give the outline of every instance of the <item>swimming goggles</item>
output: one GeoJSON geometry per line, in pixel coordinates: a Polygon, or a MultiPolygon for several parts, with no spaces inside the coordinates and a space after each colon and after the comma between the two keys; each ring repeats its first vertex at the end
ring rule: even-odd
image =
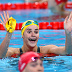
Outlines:
{"type": "Polygon", "coordinates": [[[36,62],[39,58],[42,62],[44,59],[44,57],[33,57],[30,59],[34,62],[36,62]]]}
{"type": "Polygon", "coordinates": [[[33,23],[37,25],[38,27],[38,22],[36,21],[27,21],[23,27],[21,29],[22,31],[24,27],[29,25],[33,23]]]}

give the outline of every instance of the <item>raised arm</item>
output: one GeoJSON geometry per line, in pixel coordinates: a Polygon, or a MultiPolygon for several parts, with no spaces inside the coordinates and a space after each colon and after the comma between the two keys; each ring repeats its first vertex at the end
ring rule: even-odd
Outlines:
{"type": "MultiPolygon", "coordinates": [[[[65,46],[61,46],[59,47],[54,45],[50,45],[46,46],[47,49],[45,50],[49,52],[46,53],[53,53],[61,55],[72,54],[72,38],[71,34],[72,28],[72,11],[69,16],[70,17],[67,16],[64,21],[64,26],[66,38],[65,46]]],[[[44,47],[44,49],[45,49],[45,48],[44,47]]]]}
{"type": "Polygon", "coordinates": [[[3,22],[0,18],[0,20],[4,27],[7,32],[5,37],[3,41],[0,46],[0,58],[6,57],[5,56],[6,54],[8,49],[11,38],[12,34],[14,30],[12,32],[10,31],[11,29],[10,30],[8,25],[8,27],[6,27],[6,23],[7,23],[9,19],[9,15],[8,10],[6,15],[5,11],[3,11],[4,13],[4,18],[2,14],[1,15],[1,16],[3,20],[3,22]]]}
{"type": "Polygon", "coordinates": [[[72,13],[71,11],[69,18],[68,16],[66,17],[64,22],[64,26],[66,37],[65,49],[67,54],[71,54],[72,52],[72,38],[71,34],[72,28],[72,13]]]}

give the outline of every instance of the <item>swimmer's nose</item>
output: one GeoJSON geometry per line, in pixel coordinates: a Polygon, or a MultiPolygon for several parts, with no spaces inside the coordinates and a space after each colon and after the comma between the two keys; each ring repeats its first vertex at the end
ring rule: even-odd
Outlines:
{"type": "Polygon", "coordinates": [[[44,67],[40,65],[38,67],[38,72],[44,72],[44,67]]]}
{"type": "Polygon", "coordinates": [[[36,33],[32,32],[32,36],[35,36],[35,34],[36,33]]]}

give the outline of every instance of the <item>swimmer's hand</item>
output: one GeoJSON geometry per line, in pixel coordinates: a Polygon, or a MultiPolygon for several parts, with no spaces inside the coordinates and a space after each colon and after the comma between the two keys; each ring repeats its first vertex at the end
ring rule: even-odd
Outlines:
{"type": "Polygon", "coordinates": [[[3,25],[6,31],[10,33],[13,33],[14,30],[15,30],[15,26],[16,26],[16,20],[11,17],[9,18],[9,14],[7,10],[7,15],[5,11],[2,12],[4,13],[4,17],[3,17],[3,14],[1,14],[2,20],[1,19],[0,20],[3,25]],[[3,20],[3,21],[2,21],[3,20]]]}
{"type": "Polygon", "coordinates": [[[68,18],[68,15],[65,19],[64,24],[64,28],[68,34],[69,33],[72,31],[72,11],[69,16],[68,18]]]}
{"type": "Polygon", "coordinates": [[[72,38],[71,34],[72,28],[72,11],[69,16],[68,18],[68,16],[66,17],[64,22],[64,26],[66,37],[65,49],[65,53],[68,54],[72,54],[72,38]]]}
{"type": "Polygon", "coordinates": [[[15,30],[16,24],[16,20],[14,18],[10,17],[6,24],[6,28],[9,33],[11,33],[15,30]]]}

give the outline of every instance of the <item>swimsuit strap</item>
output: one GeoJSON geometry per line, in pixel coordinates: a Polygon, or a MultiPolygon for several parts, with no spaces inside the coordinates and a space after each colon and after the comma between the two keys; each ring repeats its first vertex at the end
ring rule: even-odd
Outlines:
{"type": "Polygon", "coordinates": [[[23,52],[21,48],[20,49],[20,55],[24,53],[23,52]]]}
{"type": "Polygon", "coordinates": [[[37,48],[37,53],[40,53],[40,47],[37,48]]]}
{"type": "MultiPolygon", "coordinates": [[[[37,53],[40,53],[40,47],[37,48],[37,53]]],[[[21,48],[20,49],[20,55],[24,53],[23,52],[21,48]]]]}

